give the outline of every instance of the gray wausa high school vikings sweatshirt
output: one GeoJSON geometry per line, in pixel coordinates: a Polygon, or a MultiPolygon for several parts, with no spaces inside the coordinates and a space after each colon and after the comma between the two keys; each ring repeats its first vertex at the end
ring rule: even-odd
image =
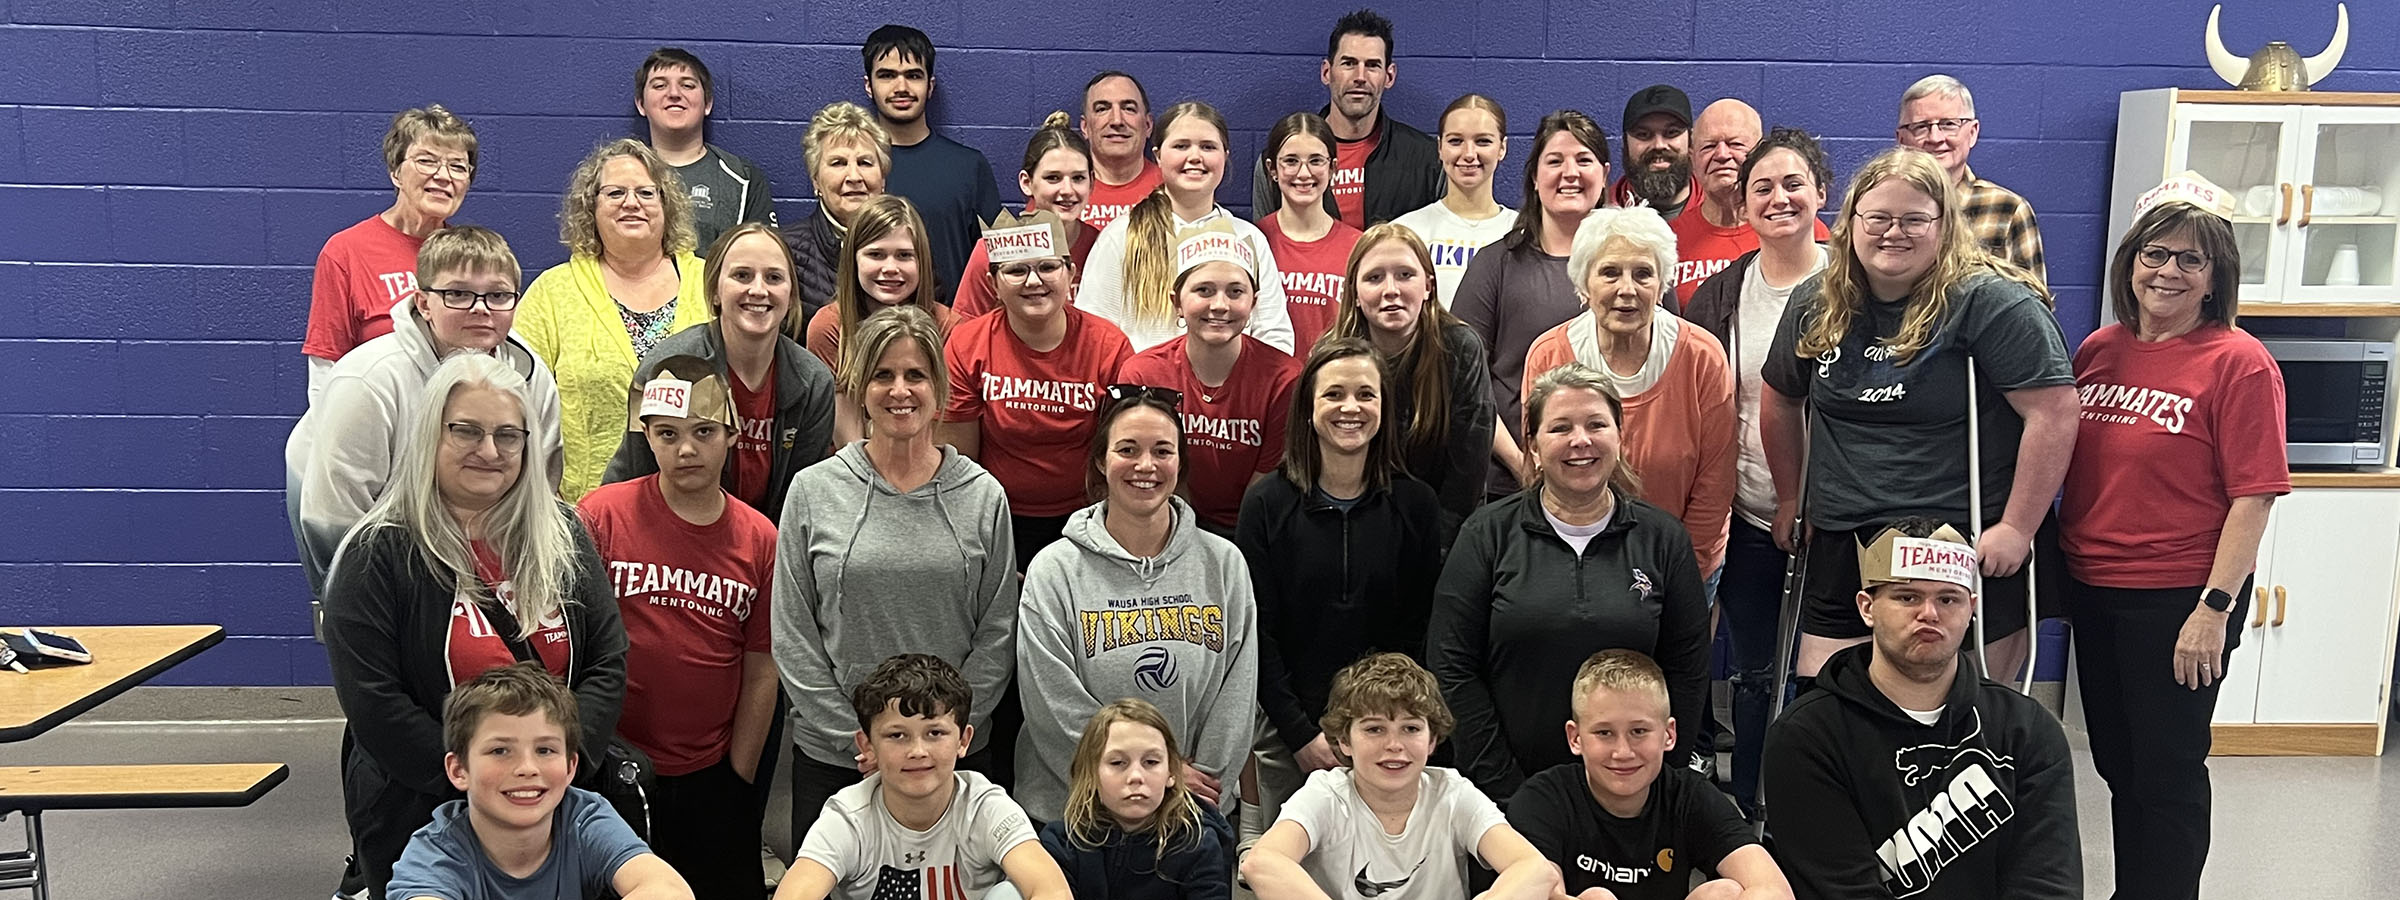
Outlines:
{"type": "Polygon", "coordinates": [[[1061,540],[1042,550],[1028,566],[1018,623],[1017,671],[1027,718],[1016,760],[1016,799],[1036,820],[1058,820],[1068,793],[1068,766],[1086,722],[1103,704],[1128,696],[1148,700],[1164,713],[1182,750],[1199,769],[1222,779],[1230,793],[1252,741],[1257,691],[1254,596],[1245,562],[1232,542],[1198,529],[1194,511],[1180,498],[1171,498],[1174,526],[1163,552],[1145,560],[1126,552],[1104,527],[1102,503],[1072,513],[1061,540]]]}
{"type": "Polygon", "coordinates": [[[818,763],[847,767],[853,764],[853,734],[859,729],[850,694],[887,658],[904,653],[929,653],[957,666],[974,694],[968,721],[978,727],[977,748],[988,740],[982,732],[1011,675],[1018,591],[1009,511],[1001,484],[981,466],[945,445],[934,478],[910,491],[900,492],[877,472],[856,440],[795,476],[784,504],[773,589],[773,650],[791,705],[789,728],[797,747],[818,763]]]}

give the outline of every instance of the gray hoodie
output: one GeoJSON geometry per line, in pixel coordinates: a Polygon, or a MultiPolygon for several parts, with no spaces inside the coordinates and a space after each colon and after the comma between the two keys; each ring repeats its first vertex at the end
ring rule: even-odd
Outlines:
{"type": "MultiPolygon", "coordinates": [[[[422,403],[425,386],[442,361],[435,348],[429,324],[414,309],[413,298],[400,301],[391,310],[392,333],[365,342],[333,364],[322,389],[290,433],[285,450],[287,510],[313,594],[321,596],[333,557],[346,534],[386,492],[407,430],[422,403]]],[[[535,431],[543,436],[554,489],[562,464],[559,393],[551,370],[512,330],[494,351],[529,382],[535,431]]]]}
{"type": "Polygon", "coordinates": [[[1060,820],[1068,791],[1068,767],[1086,722],[1104,704],[1126,696],[1145,699],[1161,709],[1194,766],[1224,780],[1229,794],[1252,744],[1257,705],[1256,606],[1246,563],[1233,543],[1197,528],[1193,508],[1175,496],[1172,529],[1163,553],[1143,560],[1126,551],[1104,528],[1103,502],[1072,513],[1061,540],[1040,551],[1028,566],[1018,627],[1017,669],[1027,719],[1016,755],[1016,798],[1035,819],[1060,820]]]}
{"type": "Polygon", "coordinates": [[[818,763],[852,767],[857,722],[850,695],[884,659],[903,653],[931,653],[958,667],[974,693],[968,721],[977,728],[976,750],[985,743],[987,723],[1011,676],[1018,589],[1010,514],[1002,485],[981,466],[944,445],[935,477],[911,491],[900,492],[877,472],[866,454],[864,441],[854,441],[794,477],[784,502],[773,590],[773,650],[791,706],[788,728],[799,750],[818,763]]]}

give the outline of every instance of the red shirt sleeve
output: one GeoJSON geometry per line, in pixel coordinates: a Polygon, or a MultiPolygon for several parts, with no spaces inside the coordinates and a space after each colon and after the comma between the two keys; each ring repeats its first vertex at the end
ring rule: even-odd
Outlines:
{"type": "Polygon", "coordinates": [[[2214,396],[2218,407],[2212,427],[2217,438],[2217,461],[2228,498],[2268,494],[2287,494],[2290,490],[2285,428],[2285,392],[2279,369],[2269,359],[2264,366],[2250,367],[2214,396]]]}
{"type": "Polygon", "coordinates": [[[337,360],[358,345],[353,327],[355,317],[349,308],[343,288],[349,281],[342,261],[321,250],[313,271],[310,307],[303,349],[304,354],[330,360],[337,360]]]}
{"type": "Polygon", "coordinates": [[[762,515],[753,521],[757,524],[753,570],[751,574],[756,591],[751,612],[743,627],[744,648],[747,653],[771,653],[772,624],[771,601],[774,592],[772,584],[776,561],[778,535],[773,525],[762,515]]]}
{"type": "Polygon", "coordinates": [[[947,344],[944,353],[950,381],[948,402],[942,417],[944,422],[959,423],[980,420],[984,412],[984,405],[979,391],[980,372],[984,343],[981,338],[986,332],[979,327],[947,344]]]}
{"type": "Polygon", "coordinates": [[[1262,446],[1255,472],[1266,473],[1275,471],[1281,463],[1287,440],[1289,415],[1293,405],[1300,365],[1297,360],[1287,356],[1280,359],[1272,382],[1266,414],[1262,418],[1262,446]]]}

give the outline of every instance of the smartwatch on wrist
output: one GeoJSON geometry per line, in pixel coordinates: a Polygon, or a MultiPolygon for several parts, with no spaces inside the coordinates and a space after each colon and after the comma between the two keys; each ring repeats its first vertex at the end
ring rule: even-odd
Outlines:
{"type": "Polygon", "coordinates": [[[2224,590],[2211,587],[2204,591],[2200,601],[2211,610],[2222,613],[2229,610],[2234,600],[2233,596],[2224,590]]]}

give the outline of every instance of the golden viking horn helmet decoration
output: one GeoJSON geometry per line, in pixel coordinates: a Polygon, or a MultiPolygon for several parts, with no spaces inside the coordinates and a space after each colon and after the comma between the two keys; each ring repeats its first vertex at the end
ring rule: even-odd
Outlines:
{"type": "Polygon", "coordinates": [[[2285,41],[2270,41],[2246,60],[2233,54],[2224,46],[2219,29],[2221,5],[2213,7],[2206,30],[2206,50],[2212,68],[2219,77],[2241,90],[2268,92],[2309,90],[2337,66],[2346,50],[2348,39],[2348,21],[2346,4],[2337,4],[2337,29],[2325,50],[2317,56],[2303,58],[2285,41]]]}

